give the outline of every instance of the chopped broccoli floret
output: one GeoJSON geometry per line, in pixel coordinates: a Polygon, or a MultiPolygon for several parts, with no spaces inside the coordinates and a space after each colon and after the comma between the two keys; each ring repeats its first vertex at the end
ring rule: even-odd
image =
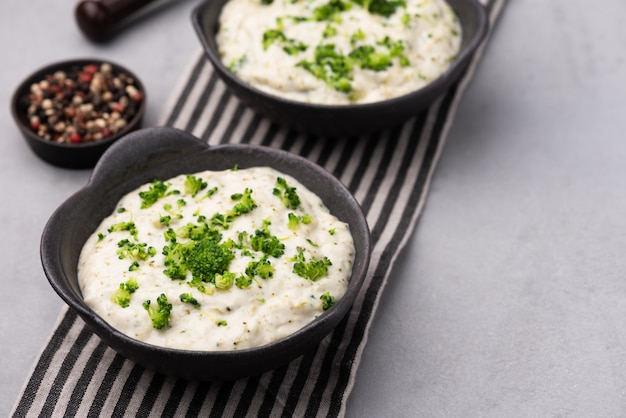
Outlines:
{"type": "Polygon", "coordinates": [[[302,60],[297,64],[315,77],[321,80],[334,89],[344,93],[350,93],[352,90],[351,82],[352,78],[352,62],[350,58],[335,50],[335,44],[324,44],[316,47],[313,61],[302,60]]]}
{"type": "Polygon", "coordinates": [[[109,233],[113,232],[122,231],[128,231],[132,236],[136,237],[137,235],[137,231],[135,223],[131,221],[127,221],[129,222],[120,222],[109,227],[108,230],[109,233]]]}
{"type": "Polygon", "coordinates": [[[226,272],[231,261],[234,257],[232,250],[232,240],[220,244],[222,236],[218,230],[210,227],[203,221],[197,224],[189,223],[175,231],[170,228],[165,232],[165,238],[171,243],[163,248],[163,253],[165,257],[164,263],[167,268],[164,272],[167,276],[173,279],[186,279],[188,270],[192,273],[193,286],[198,285],[202,282],[208,282],[215,283],[215,275],[226,272]],[[179,237],[189,239],[188,241],[182,243],[177,240],[179,237]]]}
{"type": "Polygon", "coordinates": [[[245,270],[246,275],[252,278],[253,277],[258,276],[263,279],[267,279],[273,276],[275,270],[274,268],[266,257],[264,257],[258,261],[253,261],[249,262],[245,270]]]}
{"type": "Polygon", "coordinates": [[[167,195],[174,194],[178,194],[181,192],[174,190],[168,193],[169,185],[160,180],[154,180],[150,185],[149,190],[139,192],[139,196],[142,200],[141,207],[143,209],[151,207],[155,203],[161,198],[167,195]]]}
{"type": "Polygon", "coordinates": [[[406,5],[403,0],[372,0],[368,8],[370,13],[377,14],[388,17],[395,13],[396,9],[399,7],[405,7],[406,5]]]}
{"type": "Polygon", "coordinates": [[[351,0],[360,5],[371,13],[374,14],[378,14],[383,16],[388,17],[395,13],[396,9],[399,7],[405,7],[406,5],[403,0],[351,0]]]}
{"type": "Polygon", "coordinates": [[[328,24],[324,30],[322,35],[324,39],[325,38],[329,38],[335,36],[337,33],[337,29],[329,24],[328,24]]]}
{"type": "Polygon", "coordinates": [[[339,16],[340,13],[348,10],[352,7],[350,3],[344,2],[340,0],[330,0],[329,2],[323,5],[318,7],[313,10],[313,20],[318,21],[331,21],[339,23],[341,22],[341,18],[339,16]]]}
{"type": "Polygon", "coordinates": [[[214,276],[214,284],[217,289],[225,290],[230,289],[233,285],[235,281],[235,274],[226,270],[224,273],[216,273],[214,276]]]}
{"type": "Polygon", "coordinates": [[[252,248],[256,251],[260,251],[268,255],[278,258],[284,254],[285,245],[275,236],[271,234],[267,228],[255,230],[255,235],[250,237],[250,243],[252,248]]]}
{"type": "Polygon", "coordinates": [[[402,16],[401,20],[404,25],[408,27],[410,26],[411,16],[409,13],[406,13],[402,16]]]}
{"type": "Polygon", "coordinates": [[[145,260],[150,257],[154,256],[156,254],[156,250],[153,246],[148,246],[147,243],[136,243],[132,242],[127,239],[123,239],[118,242],[118,248],[117,253],[120,259],[129,258],[136,261],[145,260]]]}
{"type": "Polygon", "coordinates": [[[164,232],[164,237],[166,241],[173,243],[177,241],[177,237],[176,233],[173,229],[169,228],[164,232]]]}
{"type": "Polygon", "coordinates": [[[335,298],[328,292],[326,292],[320,296],[320,300],[322,301],[322,307],[325,312],[327,310],[335,304],[335,298]]]}
{"type": "Polygon", "coordinates": [[[168,303],[167,298],[165,294],[162,294],[156,298],[157,306],[151,305],[151,300],[146,300],[142,305],[147,312],[152,322],[153,328],[157,329],[161,329],[168,325],[170,320],[172,305],[168,303]]]}
{"type": "Polygon", "coordinates": [[[196,289],[201,292],[205,294],[213,294],[214,289],[211,287],[207,288],[205,282],[200,279],[196,278],[191,279],[193,280],[187,282],[187,284],[191,287],[196,289]]]}
{"type": "Polygon", "coordinates": [[[201,307],[200,306],[200,303],[189,293],[182,293],[179,297],[182,302],[191,304],[192,305],[197,308],[201,307]]]}
{"type": "Polygon", "coordinates": [[[179,280],[184,280],[187,275],[187,270],[186,261],[194,244],[193,240],[187,243],[179,243],[174,240],[171,244],[163,248],[163,255],[165,255],[164,264],[167,268],[164,270],[164,274],[172,279],[179,280]]]}
{"type": "Polygon", "coordinates": [[[353,45],[357,43],[357,41],[360,41],[365,39],[365,34],[362,29],[359,28],[350,38],[350,43],[353,45]]]}
{"type": "Polygon", "coordinates": [[[186,201],[183,199],[178,199],[176,203],[176,208],[173,208],[171,203],[166,203],[163,205],[163,209],[169,214],[170,221],[171,220],[173,216],[174,219],[181,219],[183,218],[182,211],[181,212],[182,207],[186,206],[186,201]]]}
{"type": "Polygon", "coordinates": [[[258,206],[251,196],[253,190],[246,188],[242,194],[236,194],[230,197],[234,200],[238,201],[238,202],[227,215],[230,216],[239,216],[250,212],[258,206]]]}
{"type": "Polygon", "coordinates": [[[208,184],[199,177],[191,175],[187,175],[184,183],[185,193],[194,197],[202,190],[206,188],[208,184]]]}
{"type": "Polygon", "coordinates": [[[288,225],[289,229],[294,230],[295,230],[302,224],[308,224],[312,222],[312,218],[309,214],[305,214],[301,216],[296,215],[290,212],[288,215],[288,225]]]}
{"type": "Polygon", "coordinates": [[[227,321],[225,320],[217,320],[216,323],[217,326],[227,326],[227,321]]]}
{"type": "Polygon", "coordinates": [[[243,55],[235,60],[234,58],[228,66],[228,70],[234,74],[238,73],[243,66],[247,61],[248,59],[246,55],[243,55]]]}
{"type": "Polygon", "coordinates": [[[328,267],[332,265],[331,261],[326,257],[319,259],[312,257],[309,262],[306,262],[302,248],[298,248],[298,253],[294,258],[293,272],[300,276],[309,280],[316,281],[327,275],[328,267]]]}
{"type": "Polygon", "coordinates": [[[224,214],[216,213],[211,217],[210,222],[212,226],[218,226],[223,228],[224,229],[228,229],[229,225],[230,227],[230,222],[232,222],[232,218],[230,218],[224,214]]]}
{"type": "Polygon", "coordinates": [[[130,303],[131,295],[133,293],[139,288],[137,281],[133,278],[131,278],[124,283],[121,283],[118,289],[114,293],[111,298],[112,301],[117,304],[124,308],[128,307],[130,303]]]}
{"type": "Polygon", "coordinates": [[[191,272],[194,279],[199,279],[205,282],[210,282],[215,283],[215,274],[223,275],[227,270],[234,256],[233,252],[225,245],[221,244],[216,239],[205,239],[197,241],[189,253],[187,259],[187,267],[191,272]]]}
{"type": "Polygon", "coordinates": [[[377,71],[383,71],[392,65],[392,60],[390,55],[382,52],[377,52],[373,46],[365,45],[357,48],[349,53],[349,57],[355,61],[360,67],[377,71]]]}
{"type": "Polygon", "coordinates": [[[263,37],[262,41],[263,49],[266,50],[274,43],[280,44],[285,52],[290,55],[294,55],[300,52],[304,51],[308,48],[306,44],[291,38],[287,38],[284,34],[280,29],[268,29],[263,33],[263,37]]]}
{"type": "Polygon", "coordinates": [[[400,40],[393,42],[390,37],[386,36],[377,44],[384,47],[388,50],[385,52],[378,50],[374,46],[368,45],[362,45],[350,52],[348,56],[358,65],[363,68],[378,71],[383,71],[392,65],[392,59],[397,58],[401,66],[406,66],[410,64],[408,58],[403,54],[404,50],[404,43],[400,40]]]}
{"type": "Polygon", "coordinates": [[[169,226],[172,218],[170,215],[163,215],[165,216],[161,216],[159,220],[159,223],[164,226],[169,226]]]}
{"type": "Polygon", "coordinates": [[[394,43],[389,36],[385,36],[384,39],[378,44],[385,46],[389,51],[389,56],[392,58],[398,58],[401,65],[404,66],[408,66],[410,63],[407,57],[403,54],[404,50],[404,44],[402,40],[395,41],[394,43]]]}
{"type": "Polygon", "coordinates": [[[178,236],[184,238],[188,238],[197,241],[209,236],[215,239],[220,239],[221,235],[216,230],[212,229],[204,222],[201,222],[196,224],[190,223],[183,226],[176,231],[178,236]]]}
{"type": "Polygon", "coordinates": [[[235,285],[239,288],[241,289],[246,288],[252,284],[253,280],[252,278],[248,276],[240,275],[235,278],[235,285]]]}
{"type": "Polygon", "coordinates": [[[209,223],[213,226],[218,226],[224,229],[228,229],[232,221],[238,216],[248,213],[257,208],[257,204],[252,198],[252,190],[247,188],[246,188],[243,193],[238,193],[231,195],[231,199],[238,202],[233,207],[224,214],[220,213],[215,213],[211,218],[209,223]]]}
{"type": "Polygon", "coordinates": [[[285,207],[292,209],[296,209],[300,206],[301,202],[295,187],[290,187],[284,178],[278,177],[276,181],[276,185],[273,190],[273,194],[281,199],[285,207]]]}
{"type": "Polygon", "coordinates": [[[224,245],[232,250],[233,249],[244,249],[242,244],[236,242],[230,238],[228,238],[223,242],[223,246],[224,245]]]}

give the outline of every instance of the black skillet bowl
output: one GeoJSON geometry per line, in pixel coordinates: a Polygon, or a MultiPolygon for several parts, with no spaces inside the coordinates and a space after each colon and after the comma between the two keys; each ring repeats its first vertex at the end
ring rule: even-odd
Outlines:
{"type": "Polygon", "coordinates": [[[129,134],[111,146],[97,164],[87,185],[64,202],[52,215],[44,229],[41,241],[41,258],[44,271],[54,290],[86,323],[105,343],[125,357],[149,369],[171,376],[192,380],[230,380],[259,374],[283,365],[312,349],[335,327],[351,308],[366,275],[370,256],[370,240],[368,226],[359,205],[347,189],[333,176],[319,166],[299,156],[273,148],[245,145],[222,145],[211,147],[185,132],[170,128],[146,128],[129,134]],[[232,351],[192,351],[164,348],[144,343],[129,337],[113,328],[84,303],[77,278],[77,265],[80,252],[86,240],[95,230],[104,217],[112,213],[118,200],[127,193],[155,179],[165,180],[180,174],[211,170],[229,170],[236,165],[240,168],[256,166],[269,166],[294,177],[320,197],[331,213],[348,224],[355,243],[355,261],[346,294],[331,308],[305,327],[285,338],[261,347],[232,351]]]}
{"type": "Polygon", "coordinates": [[[140,127],[146,107],[146,99],[145,88],[137,76],[125,67],[111,61],[93,58],[79,58],[52,63],[35,71],[24,79],[14,92],[11,102],[11,110],[14,121],[21,132],[27,144],[38,157],[47,162],[60,167],[77,169],[92,168],[110,145],[126,134],[140,127]],[[31,85],[45,79],[60,70],[69,74],[74,73],[85,66],[93,64],[99,66],[105,62],[111,65],[113,75],[123,73],[133,79],[134,86],[143,94],[143,98],[132,115],[129,114],[126,126],[110,136],[99,141],[76,143],[59,143],[42,138],[32,129],[28,116],[28,108],[31,103],[29,97],[31,85]]]}
{"type": "Polygon", "coordinates": [[[318,105],[283,99],[258,90],[236,77],[221,61],[215,35],[218,31],[221,9],[228,0],[208,0],[195,8],[192,14],[192,22],[206,55],[217,73],[234,95],[256,112],[281,125],[309,134],[328,136],[344,136],[349,137],[369,134],[397,125],[406,121],[440,97],[453,82],[458,79],[488,32],[488,20],[485,8],[476,0],[447,0],[459,19],[462,29],[462,40],[461,49],[456,59],[442,76],[421,89],[397,98],[374,103],[350,105],[318,105]]]}

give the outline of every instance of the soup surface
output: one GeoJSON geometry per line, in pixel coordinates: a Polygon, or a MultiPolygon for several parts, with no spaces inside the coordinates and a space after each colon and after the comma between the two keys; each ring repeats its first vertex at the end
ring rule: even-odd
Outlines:
{"type": "Polygon", "coordinates": [[[78,263],[78,277],[85,302],[116,329],[138,340],[165,347],[207,351],[234,350],[264,345],[294,333],[320,315],[344,295],[352,268],[355,247],[348,226],[330,213],[319,197],[293,178],[268,167],[184,174],[164,181],[156,180],[129,193],[120,200],[114,212],[104,220],[84,245],[78,263]]]}
{"type": "Polygon", "coordinates": [[[229,0],[223,8],[217,39],[223,63],[242,80],[267,93],[288,99],[319,104],[349,104],[375,102],[399,96],[420,89],[443,74],[459,52],[461,41],[461,28],[455,13],[444,0],[229,0]]]}

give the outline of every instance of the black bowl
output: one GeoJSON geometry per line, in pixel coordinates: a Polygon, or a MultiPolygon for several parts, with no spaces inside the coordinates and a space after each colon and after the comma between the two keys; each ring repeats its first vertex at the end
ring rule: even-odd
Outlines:
{"type": "Polygon", "coordinates": [[[195,8],[192,14],[192,22],[206,54],[220,77],[236,97],[256,112],[280,124],[305,133],[326,136],[355,136],[369,134],[403,123],[434,102],[460,76],[488,31],[488,21],[485,8],[476,0],[447,0],[459,19],[462,29],[462,40],[461,49],[456,59],[442,76],[421,89],[403,96],[375,103],[352,105],[318,105],[283,99],[258,90],[236,77],[221,61],[215,36],[218,29],[221,9],[228,0],[208,0],[195,8]]]}
{"type": "Polygon", "coordinates": [[[128,133],[140,127],[146,106],[146,94],[143,85],[137,76],[126,68],[109,60],[89,58],[84,58],[58,62],[46,66],[36,71],[24,79],[15,91],[11,101],[11,111],[14,119],[19,129],[22,133],[27,143],[36,155],[47,162],[60,167],[81,169],[86,168],[92,168],[107,148],[118,139],[128,133]],[[105,62],[111,65],[113,74],[124,73],[133,79],[135,88],[142,93],[143,97],[133,114],[126,121],[126,126],[112,135],[97,141],[77,143],[59,143],[42,138],[32,129],[27,112],[30,102],[28,97],[31,85],[58,71],[72,72],[77,69],[92,64],[99,66],[105,62]]]}
{"type": "Polygon", "coordinates": [[[46,276],[56,292],[87,324],[104,342],[122,355],[147,368],[169,375],[191,380],[230,380],[258,374],[281,366],[314,348],[334,328],[350,309],[358,293],[366,274],[370,256],[370,240],[368,226],[359,205],[347,189],[333,176],[317,165],[301,157],[279,150],[265,147],[245,145],[223,145],[211,147],[185,132],[170,128],[147,128],[129,134],[111,146],[97,164],[87,185],[62,204],[53,214],[44,229],[41,244],[41,259],[46,276]],[[234,351],[215,352],[168,349],[144,343],[129,337],[110,326],[84,303],[78,283],[77,266],[80,252],[87,238],[92,234],[104,217],[110,214],[121,197],[141,185],[158,178],[164,180],[180,174],[211,170],[230,169],[236,165],[241,168],[256,166],[269,166],[294,177],[320,197],[331,213],[348,224],[355,243],[355,258],[352,273],[346,293],[334,306],[304,328],[285,338],[261,347],[234,351]]]}

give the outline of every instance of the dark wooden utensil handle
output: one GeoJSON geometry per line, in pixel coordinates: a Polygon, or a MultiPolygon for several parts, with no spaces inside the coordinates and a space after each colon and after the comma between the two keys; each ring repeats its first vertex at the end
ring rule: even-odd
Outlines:
{"type": "Polygon", "coordinates": [[[79,27],[86,36],[95,41],[103,41],[110,38],[115,27],[125,19],[145,6],[156,0],[83,0],[78,3],[75,9],[75,17],[79,27]]]}

